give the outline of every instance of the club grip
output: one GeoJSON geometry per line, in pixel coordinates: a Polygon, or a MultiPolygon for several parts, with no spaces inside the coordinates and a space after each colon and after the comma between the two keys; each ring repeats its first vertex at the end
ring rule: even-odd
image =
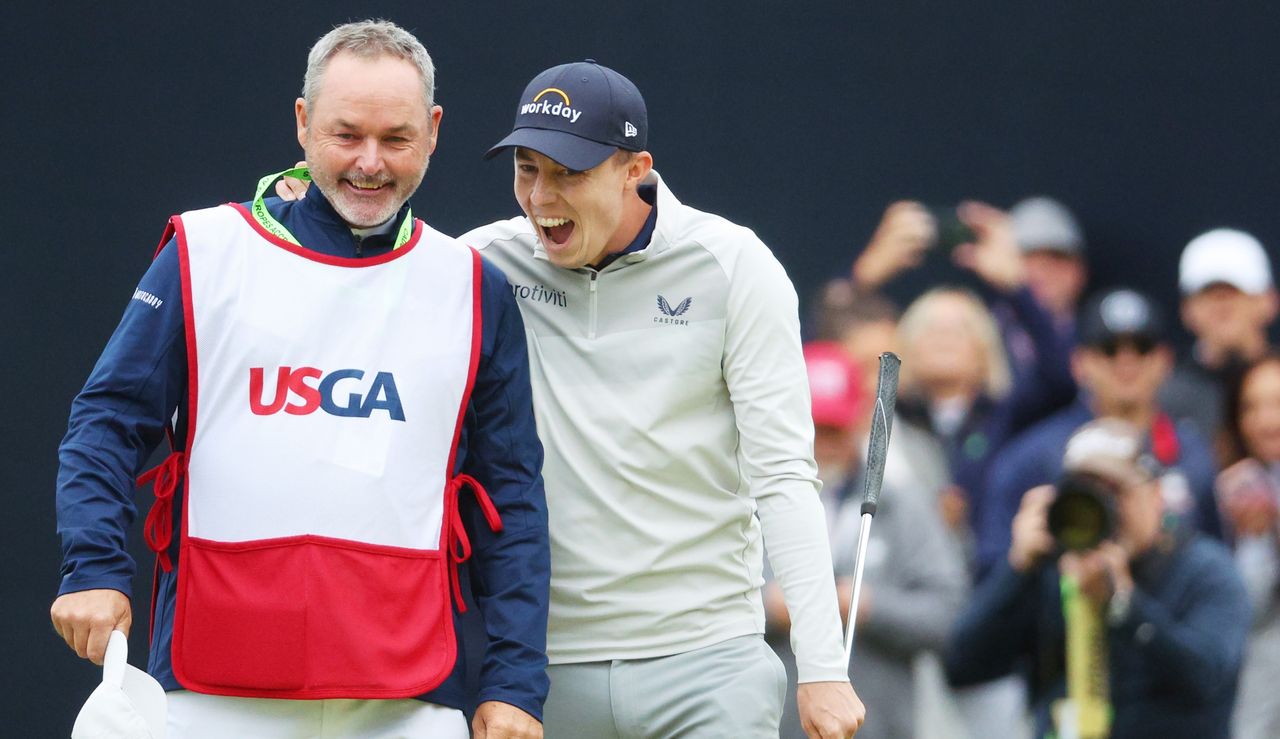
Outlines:
{"type": "Polygon", "coordinates": [[[893,352],[883,352],[879,358],[879,373],[866,460],[864,499],[861,508],[863,514],[875,514],[882,487],[885,465],[897,394],[901,359],[893,352]]]}

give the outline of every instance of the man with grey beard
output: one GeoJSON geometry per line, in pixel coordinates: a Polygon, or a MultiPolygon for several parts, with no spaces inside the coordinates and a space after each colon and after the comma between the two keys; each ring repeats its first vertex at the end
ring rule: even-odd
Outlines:
{"type": "Polygon", "coordinates": [[[169,737],[469,736],[463,708],[478,703],[471,729],[485,739],[542,737],[541,710],[548,688],[545,651],[549,570],[547,519],[522,320],[506,279],[473,250],[412,218],[407,201],[423,179],[443,114],[433,98],[434,68],[420,41],[391,22],[368,21],[340,26],[318,41],[310,54],[303,95],[295,104],[298,137],[311,167],[291,174],[315,180],[313,196],[295,204],[262,199],[277,174],[263,178],[253,201],[176,215],[101,359],[75,402],[61,451],[57,498],[64,576],[50,615],[58,632],[79,655],[100,664],[110,632],[130,630],[133,563],[124,546],[134,509],[133,480],[162,437],[168,436],[174,452],[152,473],[157,501],[147,518],[146,539],[158,558],[149,671],[167,690],[169,737]],[[486,624],[488,643],[477,697],[464,694],[454,607],[464,608],[457,567],[473,553],[472,587],[486,624]]]}

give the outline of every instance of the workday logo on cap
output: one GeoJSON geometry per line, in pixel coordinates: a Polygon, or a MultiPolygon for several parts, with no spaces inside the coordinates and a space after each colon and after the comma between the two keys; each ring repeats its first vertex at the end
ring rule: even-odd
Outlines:
{"type": "Polygon", "coordinates": [[[532,101],[521,106],[520,115],[540,114],[544,115],[561,116],[567,119],[572,123],[576,123],[582,112],[573,108],[569,96],[562,90],[549,86],[535,95],[532,101]]]}
{"type": "Polygon", "coordinates": [[[647,112],[643,98],[634,84],[624,76],[591,60],[552,67],[539,74],[527,85],[518,105],[512,132],[487,152],[485,157],[490,158],[508,148],[520,147],[543,154],[571,170],[582,171],[594,168],[618,150],[643,151],[647,141],[647,112]]]}

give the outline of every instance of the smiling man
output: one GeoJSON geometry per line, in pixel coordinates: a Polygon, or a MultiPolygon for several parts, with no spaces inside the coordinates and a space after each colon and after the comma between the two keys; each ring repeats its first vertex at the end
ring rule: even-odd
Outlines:
{"type": "Polygon", "coordinates": [[[486,739],[541,737],[540,713],[547,688],[545,644],[549,558],[546,515],[522,321],[507,280],[473,250],[413,218],[407,202],[425,176],[443,112],[434,102],[434,67],[421,42],[393,23],[370,21],[339,26],[317,42],[309,56],[303,95],[296,103],[297,133],[317,188],[307,200],[290,204],[261,197],[276,175],[263,178],[254,201],[185,213],[172,219],[161,248],[74,407],[60,454],[57,501],[64,556],[60,594],[50,612],[56,629],[78,654],[99,663],[112,628],[128,631],[133,619],[129,588],[134,569],[124,541],[134,515],[133,479],[166,434],[175,448],[156,473],[156,505],[147,519],[147,540],[158,556],[149,669],[169,692],[169,737],[428,736],[461,739],[470,735],[462,709],[478,703],[472,729],[486,739]],[[474,552],[471,582],[489,635],[478,696],[465,695],[453,606],[463,606],[457,566],[474,552]]]}
{"type": "Polygon", "coordinates": [[[502,268],[515,287],[528,332],[538,426],[545,445],[554,570],[548,640],[552,686],[545,717],[549,737],[650,738],[684,736],[777,737],[786,679],[781,666],[763,639],[762,542],[767,542],[774,571],[784,591],[799,668],[798,710],[811,737],[847,737],[857,730],[865,712],[847,680],[831,564],[822,513],[812,449],[813,434],[794,288],[773,254],[750,230],[682,204],[653,169],[645,102],[634,83],[612,69],[588,61],[552,67],[533,78],[520,99],[513,131],[488,153],[514,152],[514,191],[524,216],[486,226],[460,237],[502,268]]]}

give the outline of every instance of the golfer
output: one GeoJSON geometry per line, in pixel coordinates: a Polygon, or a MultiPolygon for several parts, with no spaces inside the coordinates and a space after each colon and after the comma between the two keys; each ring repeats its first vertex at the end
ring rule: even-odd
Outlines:
{"type": "Polygon", "coordinates": [[[763,639],[762,545],[766,543],[789,610],[799,673],[799,712],[810,737],[847,737],[858,729],[864,712],[847,678],[831,563],[825,531],[812,450],[813,431],[794,289],[780,264],[751,230],[682,204],[656,171],[646,146],[649,129],[645,103],[634,83],[613,70],[590,61],[556,66],[535,76],[519,99],[513,131],[488,152],[512,154],[515,197],[525,215],[462,235],[508,275],[525,319],[534,379],[534,404],[548,457],[544,470],[551,514],[553,575],[548,648],[553,689],[546,708],[547,733],[557,737],[776,737],[786,683],[782,666],[763,639]]]}

